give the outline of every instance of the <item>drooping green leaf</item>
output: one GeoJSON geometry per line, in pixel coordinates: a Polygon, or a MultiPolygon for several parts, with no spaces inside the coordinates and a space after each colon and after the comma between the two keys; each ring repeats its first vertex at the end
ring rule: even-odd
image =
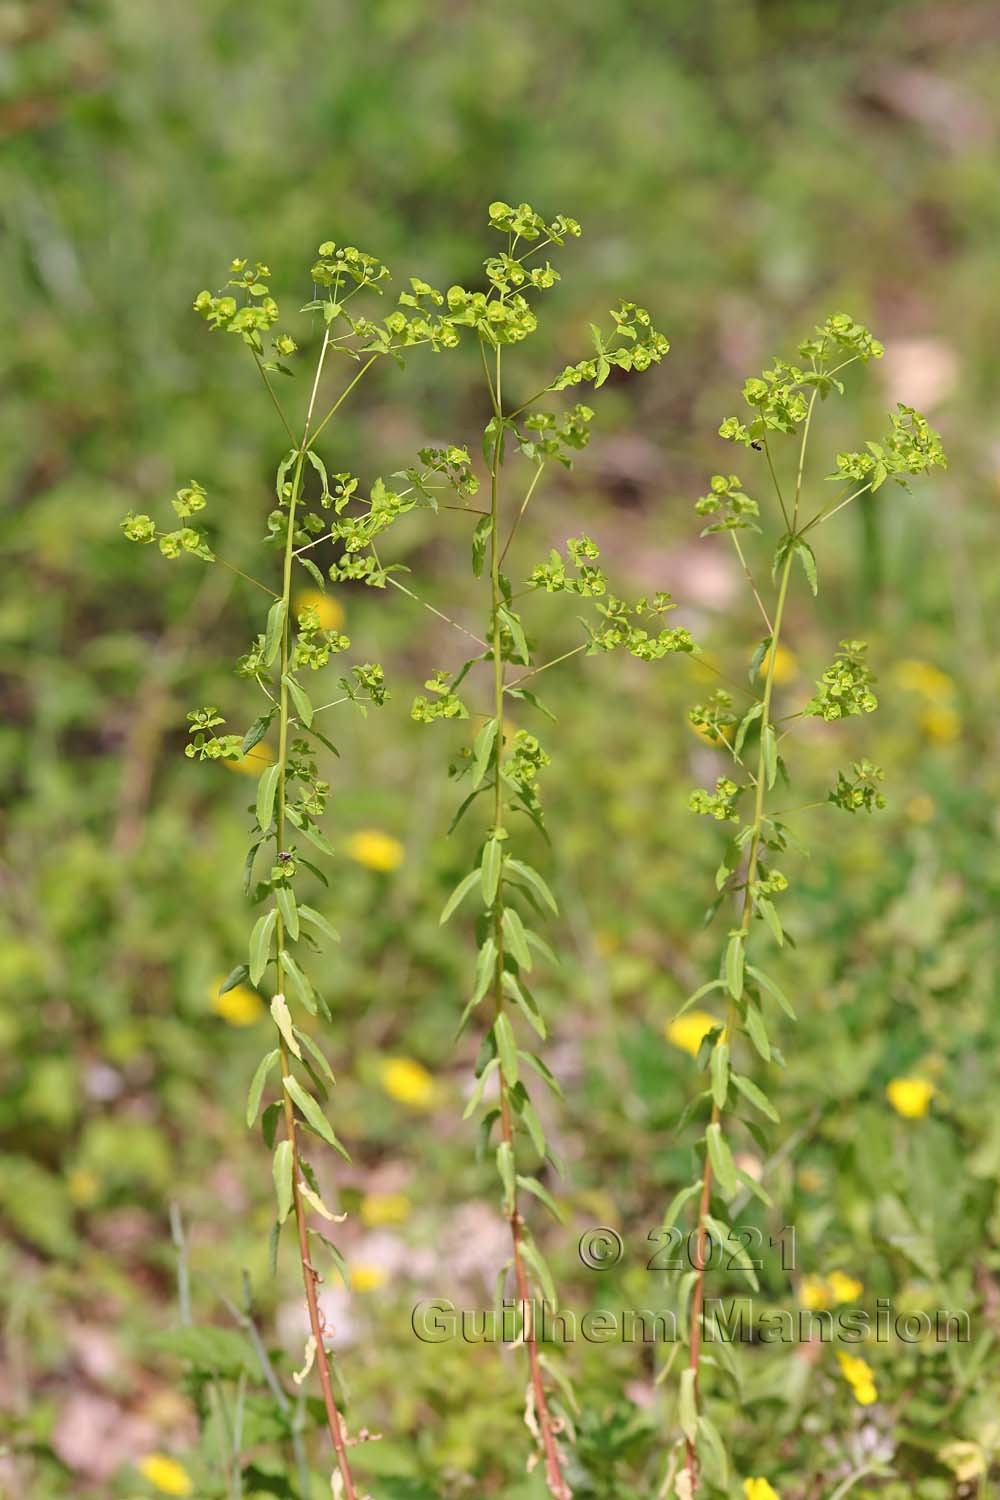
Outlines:
{"type": "Polygon", "coordinates": [[[265,665],[270,666],[273,662],[278,653],[281,643],[287,611],[287,606],[284,599],[279,599],[270,608],[267,617],[263,654],[265,665]]]}
{"type": "Polygon", "coordinates": [[[502,849],[501,840],[491,836],[485,843],[481,863],[482,891],[484,903],[487,908],[492,907],[496,897],[500,878],[502,862],[502,849]]]}
{"type": "Polygon", "coordinates": [[[738,1181],[730,1147],[718,1122],[711,1122],[706,1131],[706,1141],[711,1165],[721,1192],[727,1200],[736,1194],[738,1187],[738,1181]]]}
{"type": "Polygon", "coordinates": [[[293,890],[288,884],[276,884],[275,889],[275,899],[286,931],[293,941],[299,940],[299,915],[293,890]]]}
{"type": "Polygon", "coordinates": [[[480,881],[482,877],[480,868],[476,868],[464,877],[455,888],[446,902],[439,919],[439,924],[444,925],[464,899],[480,881]]]}
{"type": "Polygon", "coordinates": [[[743,993],[744,971],[744,934],[740,929],[730,933],[725,960],[726,985],[732,998],[739,1001],[743,993]]]}
{"type": "Polygon", "coordinates": [[[519,1186],[542,1202],[556,1220],[561,1223],[565,1222],[565,1217],[563,1212],[547,1189],[534,1177],[518,1174],[516,1180],[519,1186]]]}
{"type": "Polygon", "coordinates": [[[729,1048],[727,1042],[719,1040],[711,1052],[711,1075],[713,1099],[719,1109],[724,1109],[728,1090],[729,1070],[729,1048]]]}
{"type": "Polygon", "coordinates": [[[511,1087],[517,1083],[519,1074],[516,1042],[510,1021],[505,1012],[501,1011],[494,1020],[493,1031],[504,1079],[511,1087]]]}
{"type": "Polygon", "coordinates": [[[270,1009],[272,1017],[292,1055],[301,1061],[301,1052],[297,1041],[288,1006],[283,994],[279,993],[272,998],[270,1009]]]}
{"type": "Polygon", "coordinates": [[[784,993],[773,979],[768,976],[755,966],[747,965],[747,973],[763,988],[768,991],[793,1022],[797,1020],[797,1015],[784,993]]]}
{"type": "Polygon", "coordinates": [[[761,750],[764,766],[767,789],[773,788],[777,774],[777,741],[773,726],[769,724],[764,726],[761,733],[761,750]]]}
{"type": "Polygon", "coordinates": [[[772,1103],[758,1086],[746,1076],[733,1072],[731,1075],[732,1081],[738,1090],[759,1110],[769,1118],[776,1123],[780,1122],[780,1115],[772,1103]]]}
{"type": "Polygon", "coordinates": [[[254,1073],[248,1092],[246,1110],[246,1122],[248,1128],[252,1128],[256,1122],[263,1090],[269,1073],[279,1056],[279,1049],[273,1049],[261,1059],[254,1073]]]}
{"type": "Polygon", "coordinates": [[[522,921],[517,911],[509,907],[504,909],[502,920],[502,929],[508,950],[521,968],[530,972],[533,963],[522,921]]]}
{"type": "Polygon", "coordinates": [[[292,1175],[293,1171],[293,1154],[291,1144],[287,1139],[283,1139],[275,1148],[272,1163],[272,1170],[277,1202],[277,1218],[279,1224],[284,1222],[291,1210],[293,1203],[292,1175]]]}
{"type": "Polygon", "coordinates": [[[266,832],[271,825],[278,783],[282,768],[279,762],[265,768],[258,782],[256,802],[256,817],[260,828],[266,832]]]}
{"type": "Polygon", "coordinates": [[[272,907],[258,918],[252,930],[249,945],[249,977],[254,985],[259,984],[266,970],[270,957],[271,942],[277,918],[276,908],[272,907]]]}
{"type": "Polygon", "coordinates": [[[338,1139],[319,1105],[292,1075],[285,1075],[283,1079],[284,1087],[300,1111],[305,1121],[312,1130],[337,1151],[345,1160],[350,1161],[349,1154],[338,1139]]]}
{"type": "Polygon", "coordinates": [[[558,914],[558,905],[554,896],[541,875],[524,861],[514,858],[507,858],[505,868],[510,877],[527,886],[538,895],[554,914],[558,914]]]}
{"type": "Polygon", "coordinates": [[[482,783],[489,766],[498,731],[498,719],[492,718],[485,723],[476,736],[473,748],[472,785],[475,789],[482,783]]]}
{"type": "Polygon", "coordinates": [[[314,710],[311,700],[306,692],[291,674],[285,674],[282,680],[288,690],[294,704],[297,715],[307,728],[312,725],[314,710]]]}
{"type": "Polygon", "coordinates": [[[312,1015],[317,1014],[318,1008],[316,994],[310,982],[287,949],[283,948],[279,955],[280,965],[290,979],[301,1002],[312,1015]]]}
{"type": "Polygon", "coordinates": [[[340,936],[323,915],[310,906],[301,903],[297,908],[300,921],[312,926],[330,941],[336,943],[340,941],[340,936]]]}
{"type": "Polygon", "coordinates": [[[696,1371],[689,1367],[681,1371],[678,1402],[678,1422],[688,1442],[695,1443],[697,1438],[698,1418],[695,1385],[696,1371]]]}
{"type": "Polygon", "coordinates": [[[516,1199],[516,1173],[513,1152],[510,1143],[504,1140],[499,1143],[496,1153],[497,1168],[503,1185],[505,1210],[508,1214],[513,1212],[516,1199]]]}

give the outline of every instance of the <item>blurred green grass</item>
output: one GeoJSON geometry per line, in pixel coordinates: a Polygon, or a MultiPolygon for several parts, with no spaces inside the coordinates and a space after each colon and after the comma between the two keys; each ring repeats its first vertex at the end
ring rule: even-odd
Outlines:
{"type": "MultiPolygon", "coordinates": [[[[347,239],[439,284],[475,278],[491,198],[526,199],[583,221],[534,356],[556,365],[578,353],[580,330],[623,293],[651,308],[675,348],[654,376],[611,390],[587,461],[548,496],[533,525],[540,552],[586,526],[627,579],[671,587],[711,649],[725,657],[752,626],[695,534],[690,504],[723,458],[713,433],[743,377],[837,305],[869,320],[891,349],[886,369],[837,416],[844,442],[898,396],[928,408],[953,458],[943,482],[840,527],[817,627],[793,618],[797,681],[810,682],[846,618],[871,637],[884,706],[862,743],[889,771],[890,808],[877,824],[803,815],[813,858],[796,877],[799,947],[785,962],[803,1017],[782,1091],[783,1130],[804,1140],[774,1176],[775,1197],[810,1249],[809,1270],[840,1265],[902,1295],[911,1281],[989,1308],[997,1262],[996,976],[996,417],[1000,22],[992,5],[711,0],[707,4],[339,3],[36,4],[0,9],[0,210],[4,231],[4,590],[0,600],[2,827],[0,1178],[7,1355],[0,1371],[32,1496],[135,1494],[136,1480],[106,1467],[191,1432],[148,1336],[173,1320],[167,1202],[183,1204],[206,1317],[249,1265],[284,1341],[295,1346],[294,1279],[266,1280],[267,1163],[239,1122],[260,1033],[230,1025],[213,1010],[213,983],[241,955],[248,917],[239,893],[246,781],[180,757],[186,708],[214,699],[239,716],[249,704],[227,669],[255,618],[243,585],[138,560],[116,529],[125,509],[153,509],[194,473],[223,501],[226,553],[239,560],[264,518],[280,437],[249,371],[188,310],[235,253],[267,259],[286,301],[297,295],[320,239],[347,239]],[[930,1069],[941,1092],[933,1117],[907,1136],[883,1100],[888,1077],[930,1069]],[[933,1273],[901,1259],[883,1220],[894,1196],[934,1242],[933,1273]],[[123,1436],[97,1450],[74,1433],[110,1409],[123,1436]],[[939,667],[947,685],[901,671],[901,659],[939,667]]],[[[435,1280],[455,1213],[489,1260],[490,1183],[458,1118],[471,1052],[451,1045],[470,956],[460,931],[439,932],[436,913],[464,861],[440,836],[450,809],[442,743],[408,723],[410,692],[456,649],[405,601],[341,590],[348,629],[364,656],[384,657],[396,695],[381,717],[345,725],[331,823],[338,848],[358,828],[384,829],[405,847],[400,870],[382,876],[342,857],[329,906],[345,940],[332,965],[338,1128],[360,1165],[343,1184],[350,1258],[387,1279],[351,1307],[357,1340],[344,1364],[365,1421],[393,1433],[396,1468],[459,1495],[470,1471],[485,1493],[515,1495],[518,1378],[487,1351],[413,1350],[404,1308],[435,1280]],[[391,1055],[420,1060],[438,1085],[434,1108],[419,1113],[385,1093],[379,1067],[391,1055]],[[364,1225],[363,1198],[397,1191],[411,1200],[401,1226],[364,1225]],[[394,1357],[413,1361],[407,1389],[386,1383],[394,1357]]],[[[689,1060],[662,1039],[664,1022],[715,952],[698,927],[719,850],[685,811],[686,788],[715,763],[682,718],[704,688],[683,665],[608,674],[596,662],[569,671],[548,693],[561,722],[546,803],[562,828],[563,976],[549,987],[556,1057],[572,1084],[562,1135],[574,1226],[551,1245],[578,1306],[595,1291],[574,1263],[575,1233],[592,1221],[620,1224],[639,1244],[615,1294],[642,1302],[643,1239],[688,1165],[668,1130],[692,1085],[689,1060]]],[[[467,441],[484,414],[473,371],[458,359],[379,376],[338,437],[338,464],[369,474],[398,467],[422,441],[467,441]]],[[[660,1421],[648,1357],[577,1350],[593,1411],[660,1421]]],[[[947,1434],[919,1411],[899,1437],[907,1494],[941,1495],[940,1441],[982,1435],[979,1408],[955,1401],[947,1434]]],[[[468,611],[459,565],[467,538],[412,522],[401,552],[433,598],[468,611]]],[[[584,1433],[587,1494],[646,1494],[656,1467],[650,1436],[620,1451],[584,1433]]],[[[954,1374],[939,1352],[922,1400],[950,1399],[954,1374]]],[[[762,1439],[755,1417],[731,1422],[749,1463],[762,1439]]],[[[841,756],[817,745],[811,801],[841,756]]],[[[793,1469],[794,1437],[785,1429],[768,1441],[793,1469]]],[[[900,1355],[892,1388],[914,1378],[900,1355]]]]}

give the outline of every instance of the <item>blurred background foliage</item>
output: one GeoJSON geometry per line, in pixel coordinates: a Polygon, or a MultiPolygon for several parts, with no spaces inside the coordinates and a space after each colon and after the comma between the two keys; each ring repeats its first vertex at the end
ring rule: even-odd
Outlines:
{"type": "MultiPolygon", "coordinates": [[[[673,589],[685,624],[740,676],[756,627],[723,547],[697,541],[691,502],[731,456],[713,435],[748,375],[841,305],[871,324],[890,352],[823,429],[824,456],[880,432],[886,405],[904,398],[940,425],[953,463],[944,479],[835,522],[818,606],[794,614],[781,691],[803,696],[842,633],[869,635],[883,709],[872,723],[808,740],[795,803],[822,800],[838,765],[865,751],[887,767],[889,808],[875,821],[807,810],[795,823],[813,858],[793,869],[796,948],[782,958],[782,983],[799,1003],[767,1178],[779,1209],[763,1228],[797,1227],[797,1272],[767,1263],[763,1295],[777,1306],[828,1295],[807,1279],[839,1270],[903,1307],[969,1307],[972,1344],[874,1347],[880,1404],[859,1408],[826,1348],[745,1352],[742,1398],[721,1378],[710,1385],[738,1475],[767,1473],[786,1500],[807,1500],[872,1462],[895,1470],[854,1493],[935,1500],[981,1487],[997,1447],[999,1289],[996,724],[997,478],[1000,13],[988,0],[724,0],[478,5],[459,0],[116,2],[0,4],[0,209],[4,229],[3,588],[0,603],[3,912],[0,916],[0,1299],[5,1331],[0,1388],[9,1430],[0,1479],[11,1496],[224,1495],[210,1431],[199,1449],[193,1414],[206,1386],[159,1336],[177,1325],[168,1204],[184,1215],[198,1321],[229,1327],[249,1270],[264,1335],[283,1374],[298,1363],[303,1325],[292,1264],[267,1277],[268,1159],[240,1124],[246,1083],[267,1031],[258,998],[215,988],[242,953],[249,919],[239,882],[249,778],[182,759],[185,709],[212,700],[240,721],[252,699],[227,668],[260,620],[252,590],[190,559],[172,567],[130,550],[117,529],[125,509],[156,511],[193,474],[212,492],[222,554],[239,563],[259,536],[282,439],[251,368],[188,311],[235,254],[267,260],[288,306],[308,297],[307,270],[320,239],[347,240],[437,284],[477,281],[490,199],[525,200],[583,222],[526,363],[556,367],[587,352],[586,326],[623,294],[650,308],[674,349],[658,372],[608,385],[595,440],[572,475],[550,486],[532,524],[538,555],[587,528],[624,584],[673,589]],[[935,1085],[928,1113],[907,1119],[884,1092],[900,1076],[935,1085]]],[[[355,1162],[336,1173],[354,1296],[326,1290],[357,1426],[387,1434],[357,1459],[377,1497],[540,1496],[540,1476],[524,1476],[521,1366],[489,1349],[415,1343],[408,1312],[418,1295],[480,1306],[505,1251],[490,1182],[460,1117],[475,1039],[452,1046],[472,954],[460,922],[438,929],[441,900],[466,862],[446,840],[448,738],[410,725],[408,702],[432,668],[459,662],[462,648],[406,599],[343,586],[331,596],[361,659],[384,658],[395,695],[384,712],[340,725],[331,834],[340,854],[323,908],[345,937],[329,972],[337,1127],[355,1162]]],[[[550,682],[548,816],[562,828],[559,858],[536,852],[561,897],[561,976],[544,987],[567,1111],[551,1125],[568,1166],[569,1225],[547,1241],[574,1308],[669,1304],[645,1240],[690,1164],[670,1129],[695,1082],[689,1058],[664,1027],[718,950],[700,926],[720,848],[717,828],[686,813],[686,791],[723,770],[684,718],[708,687],[694,666],[579,660],[550,682]],[[575,1239],[594,1222],[620,1228],[627,1257],[603,1278],[581,1268],[575,1239]]],[[[651,1496],[661,1483],[672,1396],[650,1348],[576,1345],[567,1354],[584,1399],[573,1481],[581,1496],[651,1496]]],[[[427,441],[471,442],[488,414],[473,364],[418,355],[376,377],[325,450],[333,467],[388,474],[427,441]]],[[[418,512],[399,550],[427,595],[468,619],[465,535],[418,512]]],[[[248,1494],[289,1494],[268,1402],[247,1409],[248,1494]]],[[[241,1364],[230,1346],[200,1364],[231,1377],[241,1364]]],[[[553,655],[573,628],[552,620],[553,655]]]]}

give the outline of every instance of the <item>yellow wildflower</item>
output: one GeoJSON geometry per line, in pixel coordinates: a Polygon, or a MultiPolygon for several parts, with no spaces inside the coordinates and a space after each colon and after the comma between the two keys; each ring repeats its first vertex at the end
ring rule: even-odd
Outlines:
{"type": "Polygon", "coordinates": [[[258,993],[245,985],[238,984],[223,994],[219,994],[219,988],[223,981],[220,977],[211,987],[211,1005],[216,1014],[233,1026],[244,1027],[254,1025],[264,1015],[264,1004],[258,993]]]}
{"type": "Polygon", "coordinates": [[[931,821],[935,815],[936,809],[933,799],[925,793],[919,793],[906,803],[905,812],[908,819],[915,823],[926,823],[931,821]]]}
{"type": "Polygon", "coordinates": [[[778,1494],[766,1478],[759,1477],[745,1479],[743,1489],[745,1500],[781,1500],[778,1494]]]}
{"type": "Polygon", "coordinates": [[[387,1272],[381,1267],[373,1264],[364,1263],[351,1265],[349,1269],[351,1289],[357,1292],[362,1293],[379,1290],[387,1281],[387,1272]]]}
{"type": "MultiPolygon", "coordinates": [[[[798,660],[793,652],[779,643],[775,653],[773,680],[778,685],[783,685],[794,680],[798,674],[798,660]]],[[[770,648],[763,657],[759,670],[759,676],[766,677],[771,654],[770,648]]]]}
{"type": "Polygon", "coordinates": [[[93,1204],[99,1196],[100,1184],[98,1179],[93,1172],[85,1168],[79,1167],[70,1171],[67,1181],[67,1189],[72,1202],[79,1207],[85,1208],[93,1204]]]}
{"type": "Polygon", "coordinates": [[[347,842],[346,849],[350,857],[367,868],[383,873],[390,873],[400,866],[404,858],[404,847],[399,841],[390,835],[376,830],[361,830],[351,835],[347,842]]]}
{"type": "Polygon", "coordinates": [[[317,589],[305,589],[296,594],[294,600],[294,608],[296,615],[311,607],[319,617],[320,627],[325,630],[335,631],[341,629],[345,622],[345,610],[337,599],[317,589]]]}
{"type": "Polygon", "coordinates": [[[927,739],[940,743],[952,743],[961,735],[961,718],[954,707],[942,704],[929,706],[920,717],[920,727],[927,739]]]}
{"type": "Polygon", "coordinates": [[[912,1076],[893,1078],[886,1087],[886,1095],[891,1105],[900,1116],[910,1119],[923,1118],[928,1112],[931,1101],[936,1091],[933,1083],[923,1077],[912,1076]]]}
{"type": "Polygon", "coordinates": [[[438,1091],[432,1075],[417,1061],[403,1056],[385,1059],[380,1065],[379,1076],[382,1087],[392,1098],[417,1110],[432,1108],[438,1091]]]}
{"type": "Polygon", "coordinates": [[[363,1196],[360,1206],[360,1215],[363,1223],[370,1227],[376,1227],[403,1222],[409,1216],[412,1207],[411,1200],[403,1193],[370,1193],[363,1196]]]}
{"type": "Polygon", "coordinates": [[[805,1309],[820,1311],[829,1308],[831,1294],[829,1284],[825,1278],[815,1275],[807,1275],[802,1278],[799,1288],[799,1298],[805,1309]]]}
{"type": "Polygon", "coordinates": [[[164,1454],[153,1453],[142,1459],[137,1466],[139,1471],[155,1489],[166,1495],[184,1497],[192,1495],[193,1489],[191,1480],[186,1470],[179,1462],[164,1454]]]}
{"type": "Polygon", "coordinates": [[[814,1167],[806,1166],[799,1169],[798,1178],[799,1186],[806,1192],[814,1193],[818,1192],[823,1188],[825,1181],[823,1174],[814,1167]]]}
{"type": "Polygon", "coordinates": [[[829,1290],[835,1303],[840,1304],[855,1302],[862,1295],[864,1288],[863,1283],[856,1278],[840,1270],[831,1271],[826,1279],[829,1290]]]}
{"type": "Polygon", "coordinates": [[[919,694],[929,701],[938,703],[948,701],[956,693],[953,679],[934,664],[916,659],[902,659],[892,668],[892,676],[895,684],[904,690],[919,694]]]}
{"type": "Polygon", "coordinates": [[[261,742],[238,760],[223,759],[219,763],[231,771],[246,775],[260,776],[267,766],[273,763],[275,759],[274,751],[265,743],[261,742]]]}
{"type": "Polygon", "coordinates": [[[665,1036],[672,1044],[692,1056],[696,1056],[703,1038],[718,1022],[716,1017],[702,1010],[693,1008],[665,1025],[665,1036]]]}
{"type": "Polygon", "coordinates": [[[948,1443],[938,1451],[938,1457],[941,1462],[951,1469],[960,1483],[968,1483],[987,1474],[986,1457],[980,1445],[971,1441],[957,1440],[948,1443]]]}
{"type": "Polygon", "coordinates": [[[838,1349],[836,1355],[842,1374],[850,1386],[855,1399],[862,1407],[874,1404],[877,1399],[877,1391],[872,1370],[865,1360],[838,1349]]]}

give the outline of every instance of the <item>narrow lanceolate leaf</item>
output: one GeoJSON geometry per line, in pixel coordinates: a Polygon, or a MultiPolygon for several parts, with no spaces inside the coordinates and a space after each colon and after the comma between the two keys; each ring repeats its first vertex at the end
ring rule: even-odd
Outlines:
{"type": "Polygon", "coordinates": [[[527,937],[520,915],[512,908],[506,908],[503,913],[502,928],[508,950],[523,970],[530,971],[532,967],[532,958],[528,944],[527,937]]]}
{"type": "Polygon", "coordinates": [[[554,1312],[558,1310],[558,1301],[554,1283],[549,1267],[534,1244],[529,1239],[521,1239],[520,1251],[523,1258],[533,1271],[544,1298],[554,1312]]]}
{"type": "Polygon", "coordinates": [[[252,930],[249,945],[249,977],[254,985],[258,984],[266,971],[270,956],[271,941],[277,917],[276,909],[272,907],[258,919],[252,930]]]}
{"type": "Polygon", "coordinates": [[[334,1133],[322,1110],[318,1104],[292,1075],[285,1075],[283,1079],[284,1087],[301,1113],[306,1123],[311,1129],[349,1161],[349,1155],[334,1133]]]}
{"type": "Polygon", "coordinates": [[[299,916],[293,891],[289,885],[276,885],[275,890],[275,896],[278,909],[281,914],[285,929],[293,941],[299,940],[299,916]]]}
{"type": "Polygon", "coordinates": [[[277,655],[281,642],[287,610],[286,601],[281,598],[273,604],[268,613],[265,633],[264,652],[264,660],[266,665],[271,665],[277,655]]]}
{"type": "Polygon", "coordinates": [[[472,787],[476,788],[481,784],[489,767],[493,749],[498,733],[498,721],[494,717],[484,725],[476,736],[473,749],[472,787]]]}
{"type": "Polygon", "coordinates": [[[258,783],[256,803],[256,813],[257,821],[261,829],[265,831],[271,826],[278,783],[282,768],[279,762],[267,768],[262,774],[258,783]]]}
{"type": "Polygon", "coordinates": [[[757,910],[765,922],[779,946],[784,946],[784,934],[780,919],[772,902],[766,897],[758,896],[755,903],[757,910]]]}
{"type": "Polygon", "coordinates": [[[793,1022],[797,1019],[797,1015],[784,993],[773,979],[754,966],[747,965],[747,973],[764,989],[772,996],[793,1022]]]}
{"type": "Polygon", "coordinates": [[[707,1127],[706,1138],[710,1161],[721,1192],[727,1200],[736,1194],[739,1186],[731,1151],[718,1122],[713,1122],[707,1127]]]}
{"type": "MultiPolygon", "coordinates": [[[[729,1484],[729,1467],[728,1458],[721,1435],[718,1430],[708,1417],[701,1415],[697,1418],[698,1438],[703,1454],[706,1467],[714,1471],[712,1477],[718,1488],[727,1492],[729,1484]]],[[[723,1347],[730,1353],[729,1348],[722,1339],[712,1342],[716,1352],[723,1347]]]]}
{"type": "Polygon", "coordinates": [[[291,1210],[293,1201],[292,1173],[293,1169],[293,1154],[290,1142],[286,1139],[281,1141],[275,1149],[272,1164],[272,1170],[277,1201],[277,1216],[279,1224],[284,1222],[291,1210]]]}
{"type": "Polygon", "coordinates": [[[477,1082],[463,1112],[463,1119],[469,1118],[480,1105],[487,1084],[490,1078],[499,1066],[498,1058],[492,1058],[487,1064],[477,1082]]]}
{"type": "Polygon", "coordinates": [[[350,1278],[347,1264],[341,1252],[334,1244],[318,1231],[309,1229],[309,1235],[321,1241],[333,1260],[336,1269],[346,1289],[350,1291],[350,1278]]]}
{"type": "Polygon", "coordinates": [[[679,1190],[669,1204],[663,1219],[663,1228],[668,1229],[672,1227],[680,1211],[688,1201],[699,1193],[703,1187],[700,1179],[679,1190]]]}
{"type": "Polygon", "coordinates": [[[681,1371],[678,1407],[678,1420],[685,1437],[692,1444],[697,1440],[698,1417],[695,1389],[696,1371],[690,1367],[681,1371]]]}
{"type": "Polygon", "coordinates": [[[508,1214],[514,1211],[516,1196],[516,1174],[512,1147],[508,1141],[501,1141],[497,1148],[496,1157],[498,1171],[504,1190],[504,1199],[505,1209],[508,1214]]]}
{"type": "Polygon", "coordinates": [[[472,565],[474,576],[481,576],[483,569],[487,542],[492,532],[492,520],[490,516],[483,516],[477,522],[473,536],[472,549],[472,565]]]}
{"type": "Polygon", "coordinates": [[[530,656],[522,624],[518,615],[513,611],[501,605],[498,610],[499,617],[510,633],[517,659],[526,666],[530,663],[530,656]]]}
{"type": "Polygon", "coordinates": [[[687,998],[672,1018],[677,1019],[706,995],[716,990],[725,989],[725,982],[720,979],[715,979],[701,986],[687,998]]]}
{"type": "Polygon", "coordinates": [[[747,1006],[744,1021],[746,1031],[759,1055],[766,1061],[771,1061],[771,1049],[765,1026],[759,1009],[751,1002],[747,1006]]]}
{"type": "Polygon", "coordinates": [[[733,998],[738,1001],[742,996],[744,971],[744,935],[742,931],[733,931],[730,935],[725,960],[726,985],[733,998]]]}
{"type": "Polygon", "coordinates": [[[761,735],[761,750],[764,766],[767,788],[773,788],[777,774],[777,742],[774,727],[769,724],[763,728],[761,735]]]}
{"type": "Polygon", "coordinates": [[[763,702],[756,702],[746,713],[738,726],[734,742],[734,749],[737,756],[741,753],[745,739],[750,727],[755,720],[760,717],[763,711],[763,702]]]}
{"type": "Polygon", "coordinates": [[[510,1087],[518,1082],[518,1054],[513,1029],[507,1015],[501,1011],[494,1020],[493,1031],[504,1079],[510,1087]]]}
{"type": "Polygon", "coordinates": [[[277,993],[271,1001],[271,1014],[289,1050],[299,1061],[303,1059],[295,1033],[287,1003],[283,994],[277,993]]]}
{"type": "Polygon", "coordinates": [[[298,914],[301,922],[308,924],[332,942],[340,942],[340,936],[323,915],[308,905],[300,904],[298,908],[298,914]]]}
{"type": "Polygon", "coordinates": [[[295,707],[296,712],[300,720],[308,729],[312,724],[314,710],[309,696],[297,681],[290,674],[286,674],[282,680],[287,688],[295,707]]]}
{"type": "Polygon", "coordinates": [[[549,1211],[558,1222],[564,1222],[564,1214],[547,1189],[535,1178],[518,1174],[516,1180],[518,1185],[525,1191],[536,1197],[549,1211]]]}
{"type": "Polygon", "coordinates": [[[473,1007],[481,1001],[493,980],[496,966],[497,950],[494,938],[490,933],[479,952],[474,979],[474,990],[469,1004],[473,1007]]]}
{"type": "Polygon", "coordinates": [[[252,1128],[255,1123],[258,1114],[263,1091],[267,1077],[279,1056],[279,1049],[273,1049],[262,1058],[256,1069],[252,1079],[248,1093],[246,1111],[246,1121],[248,1128],[252,1128]]]}
{"type": "Polygon", "coordinates": [[[266,733],[274,713],[273,709],[267,713],[258,717],[247,731],[241,744],[241,751],[245,757],[260,741],[266,733]]]}
{"type": "Polygon", "coordinates": [[[500,841],[495,838],[489,838],[484,847],[481,864],[482,891],[484,903],[488,909],[493,906],[499,885],[502,861],[502,850],[500,841]]]}
{"type": "Polygon", "coordinates": [[[759,1087],[747,1077],[734,1072],[730,1075],[735,1086],[754,1106],[774,1122],[780,1122],[780,1115],[772,1103],[759,1087]]]}
{"type": "Polygon", "coordinates": [[[534,1146],[540,1157],[545,1157],[547,1145],[543,1127],[531,1101],[522,1086],[515,1094],[512,1100],[522,1121],[526,1128],[534,1146]]]}
{"type": "Polygon", "coordinates": [[[443,909],[439,921],[443,926],[450,918],[469,892],[478,884],[481,878],[481,870],[477,868],[464,877],[451,893],[443,909]]]}
{"type": "Polygon", "coordinates": [[[704,1225],[717,1245],[723,1249],[728,1263],[745,1271],[749,1283],[754,1290],[759,1290],[759,1285],[753,1260],[739,1236],[725,1223],[705,1213],[703,1217],[704,1225]]]}
{"type": "Polygon", "coordinates": [[[818,593],[818,579],[815,555],[811,546],[801,538],[794,543],[794,550],[801,563],[812,592],[815,597],[818,593]]]}
{"type": "Polygon", "coordinates": [[[294,1027],[294,1034],[303,1047],[307,1050],[317,1065],[320,1071],[332,1086],[336,1083],[335,1076],[329,1063],[321,1049],[311,1037],[297,1027],[294,1027]]]}
{"type": "Polygon", "coordinates": [[[554,914],[558,914],[558,905],[550,889],[540,874],[520,859],[508,858],[505,868],[510,877],[526,885],[538,895],[554,914]]]}
{"type": "Polygon", "coordinates": [[[711,1071],[712,1091],[714,1102],[720,1110],[724,1108],[728,1091],[729,1069],[729,1048],[727,1043],[720,1040],[713,1049],[711,1057],[711,1071]]]}
{"type": "Polygon", "coordinates": [[[294,959],[286,949],[282,949],[279,955],[280,965],[291,981],[299,998],[308,1011],[312,1014],[317,1014],[317,1005],[315,993],[311,984],[294,959]]]}

